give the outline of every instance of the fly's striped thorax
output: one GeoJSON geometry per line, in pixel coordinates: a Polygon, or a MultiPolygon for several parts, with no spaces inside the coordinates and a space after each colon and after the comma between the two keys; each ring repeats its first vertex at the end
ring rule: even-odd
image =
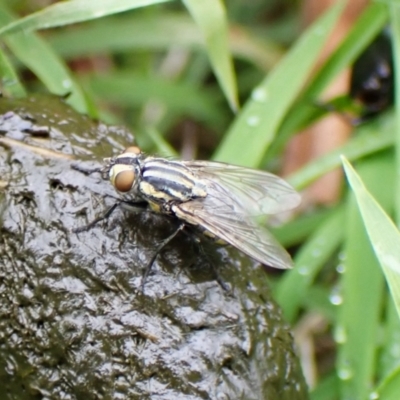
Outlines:
{"type": "Polygon", "coordinates": [[[189,169],[180,163],[163,159],[152,158],[144,161],[142,166],[141,179],[139,185],[139,189],[143,196],[157,203],[163,203],[172,201],[185,202],[192,199],[206,196],[207,194],[205,186],[189,169]]]}

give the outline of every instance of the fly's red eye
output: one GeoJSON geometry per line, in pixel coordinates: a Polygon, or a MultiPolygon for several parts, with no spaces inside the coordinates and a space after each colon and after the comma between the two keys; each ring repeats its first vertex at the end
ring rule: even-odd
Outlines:
{"type": "Polygon", "coordinates": [[[129,169],[117,173],[113,181],[114,186],[118,191],[123,192],[127,192],[132,189],[132,187],[134,183],[135,177],[135,173],[133,170],[129,169]]]}

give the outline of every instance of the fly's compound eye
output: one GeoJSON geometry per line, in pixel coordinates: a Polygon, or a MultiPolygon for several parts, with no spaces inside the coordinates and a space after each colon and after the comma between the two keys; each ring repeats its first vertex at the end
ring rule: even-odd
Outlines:
{"type": "Polygon", "coordinates": [[[132,189],[135,182],[135,176],[136,178],[135,170],[125,165],[114,165],[110,170],[110,181],[117,191],[122,192],[127,192],[132,189]]]}

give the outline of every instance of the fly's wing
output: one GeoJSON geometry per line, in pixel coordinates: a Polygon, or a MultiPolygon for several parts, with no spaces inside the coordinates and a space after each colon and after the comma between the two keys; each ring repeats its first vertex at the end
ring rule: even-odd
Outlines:
{"type": "Polygon", "coordinates": [[[218,183],[221,192],[225,192],[227,196],[234,196],[246,210],[251,215],[273,214],[292,209],[299,205],[301,201],[301,197],[286,181],[273,174],[263,171],[251,169],[223,163],[202,161],[183,161],[182,163],[189,168],[200,179],[206,182],[206,186],[209,186],[211,182],[218,183]]]}
{"type": "Polygon", "coordinates": [[[222,193],[211,190],[212,194],[208,193],[207,197],[190,201],[173,206],[173,209],[177,217],[194,225],[198,225],[205,229],[217,237],[223,240],[259,262],[276,268],[285,269],[292,267],[292,261],[289,255],[286,251],[269,232],[259,226],[246,214],[241,205],[229,197],[220,197],[222,193]]]}

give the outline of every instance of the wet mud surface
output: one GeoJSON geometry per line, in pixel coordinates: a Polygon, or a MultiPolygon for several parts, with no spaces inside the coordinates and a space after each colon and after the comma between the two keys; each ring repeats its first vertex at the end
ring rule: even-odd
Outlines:
{"type": "Polygon", "coordinates": [[[161,400],[240,399],[295,400],[308,398],[288,327],[283,321],[279,309],[271,299],[264,272],[236,250],[211,243],[205,249],[217,267],[220,276],[232,290],[226,291],[216,281],[214,272],[203,259],[191,235],[179,234],[159,255],[142,292],[141,283],[143,268],[152,256],[155,246],[176,229],[176,221],[150,213],[133,214],[122,210],[115,211],[111,218],[89,231],[76,234],[71,230],[89,222],[104,212],[118,197],[109,182],[102,180],[99,173],[86,174],[71,167],[75,164],[88,169],[98,168],[103,157],[118,153],[133,142],[133,135],[125,129],[98,124],[76,113],[56,98],[48,97],[21,101],[0,99],[0,380],[4,399],[150,399],[161,400]]]}

